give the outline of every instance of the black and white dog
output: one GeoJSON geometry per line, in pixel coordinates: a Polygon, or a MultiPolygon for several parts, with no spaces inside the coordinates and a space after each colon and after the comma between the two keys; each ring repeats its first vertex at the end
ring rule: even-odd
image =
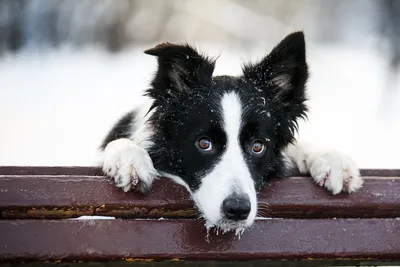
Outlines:
{"type": "Polygon", "coordinates": [[[334,194],[355,191],[361,187],[362,181],[357,168],[351,159],[339,152],[316,149],[307,144],[296,142],[297,120],[306,117],[307,112],[305,87],[308,77],[304,36],[302,32],[296,32],[289,35],[276,46],[270,54],[257,63],[244,65],[242,77],[213,76],[215,61],[199,54],[192,46],[162,43],[144,53],[158,57],[158,69],[149,89],[145,93],[149,100],[141,107],[125,115],[114,127],[105,139],[101,147],[103,151],[103,171],[115,181],[115,185],[126,192],[132,189],[147,193],[156,177],[168,177],[187,188],[206,223],[206,227],[216,227],[224,231],[234,230],[238,233],[252,225],[257,215],[257,192],[270,177],[284,177],[290,175],[290,169],[297,168],[303,173],[310,173],[314,181],[334,194]]]}

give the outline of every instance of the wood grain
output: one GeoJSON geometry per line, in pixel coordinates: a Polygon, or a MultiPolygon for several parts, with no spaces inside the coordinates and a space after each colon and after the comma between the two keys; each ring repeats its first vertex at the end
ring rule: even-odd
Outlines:
{"type": "Polygon", "coordinates": [[[179,260],[240,260],[283,259],[288,260],[299,259],[367,259],[372,260],[387,259],[400,259],[400,219],[338,219],[334,220],[316,219],[278,219],[257,221],[252,229],[244,232],[239,240],[233,233],[216,235],[213,231],[208,237],[202,222],[197,220],[117,220],[34,220],[0,221],[0,232],[2,236],[0,243],[0,259],[4,261],[55,260],[63,261],[84,260],[98,261],[111,259],[120,260],[179,260]]]}
{"type": "MultiPolygon", "coordinates": [[[[69,218],[84,215],[95,215],[112,216],[124,218],[157,218],[162,217],[185,218],[192,218],[197,216],[193,204],[184,188],[167,179],[161,179],[156,181],[150,194],[144,195],[133,192],[124,193],[116,189],[106,177],[99,174],[96,168],[73,167],[69,168],[57,167],[50,168],[18,167],[1,167],[0,172],[0,218],[69,218]]],[[[263,216],[282,218],[330,218],[334,217],[347,218],[394,218],[400,216],[400,177],[395,170],[389,171],[385,170],[381,173],[374,171],[374,176],[366,176],[363,188],[358,192],[351,194],[332,195],[312,182],[309,177],[294,177],[287,179],[276,179],[271,181],[270,186],[259,192],[259,200],[263,216]]]]}

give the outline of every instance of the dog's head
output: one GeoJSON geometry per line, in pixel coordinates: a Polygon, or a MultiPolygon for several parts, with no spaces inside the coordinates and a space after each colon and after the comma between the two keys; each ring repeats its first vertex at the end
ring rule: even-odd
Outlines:
{"type": "Polygon", "coordinates": [[[189,45],[179,45],[163,43],[145,52],[158,58],[158,68],[151,88],[147,90],[147,95],[153,99],[153,113],[150,120],[155,131],[153,138],[155,144],[150,151],[155,166],[161,173],[174,179],[187,187],[206,222],[207,226],[215,226],[223,230],[241,230],[251,225],[257,214],[257,201],[256,192],[270,175],[281,175],[285,168],[283,149],[293,141],[298,119],[306,114],[307,109],[305,105],[305,86],[308,75],[305,52],[305,43],[303,33],[297,32],[288,36],[275,47],[270,54],[255,64],[247,64],[243,66],[243,75],[238,77],[224,76],[212,77],[215,61],[201,55],[189,45]]]}

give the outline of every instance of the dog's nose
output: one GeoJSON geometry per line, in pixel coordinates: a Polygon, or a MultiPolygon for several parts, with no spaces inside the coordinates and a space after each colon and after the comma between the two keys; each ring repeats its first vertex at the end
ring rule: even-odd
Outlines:
{"type": "Polygon", "coordinates": [[[248,199],[248,198],[233,196],[234,197],[229,197],[224,200],[222,206],[223,212],[226,218],[232,220],[236,221],[243,220],[247,219],[251,209],[251,205],[249,200],[248,199]]]}

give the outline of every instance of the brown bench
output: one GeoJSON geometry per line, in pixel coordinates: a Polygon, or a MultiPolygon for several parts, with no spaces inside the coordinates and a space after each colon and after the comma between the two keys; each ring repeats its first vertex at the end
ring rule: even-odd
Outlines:
{"type": "Polygon", "coordinates": [[[290,179],[272,181],[270,186],[261,192],[259,196],[262,213],[271,218],[257,220],[254,226],[243,234],[240,239],[229,233],[216,235],[213,231],[207,236],[203,221],[199,220],[187,193],[183,188],[166,179],[158,180],[148,196],[118,191],[97,168],[77,167],[0,167],[0,266],[30,262],[24,266],[66,265],[84,265],[95,262],[97,266],[118,266],[135,264],[149,266],[179,265],[202,266],[279,266],[326,265],[400,265],[400,174],[400,170],[361,170],[366,179],[362,191],[349,195],[332,196],[316,185],[307,177],[294,177],[290,179]],[[108,219],[99,220],[81,220],[73,219],[83,215],[112,216],[108,219]]]}

